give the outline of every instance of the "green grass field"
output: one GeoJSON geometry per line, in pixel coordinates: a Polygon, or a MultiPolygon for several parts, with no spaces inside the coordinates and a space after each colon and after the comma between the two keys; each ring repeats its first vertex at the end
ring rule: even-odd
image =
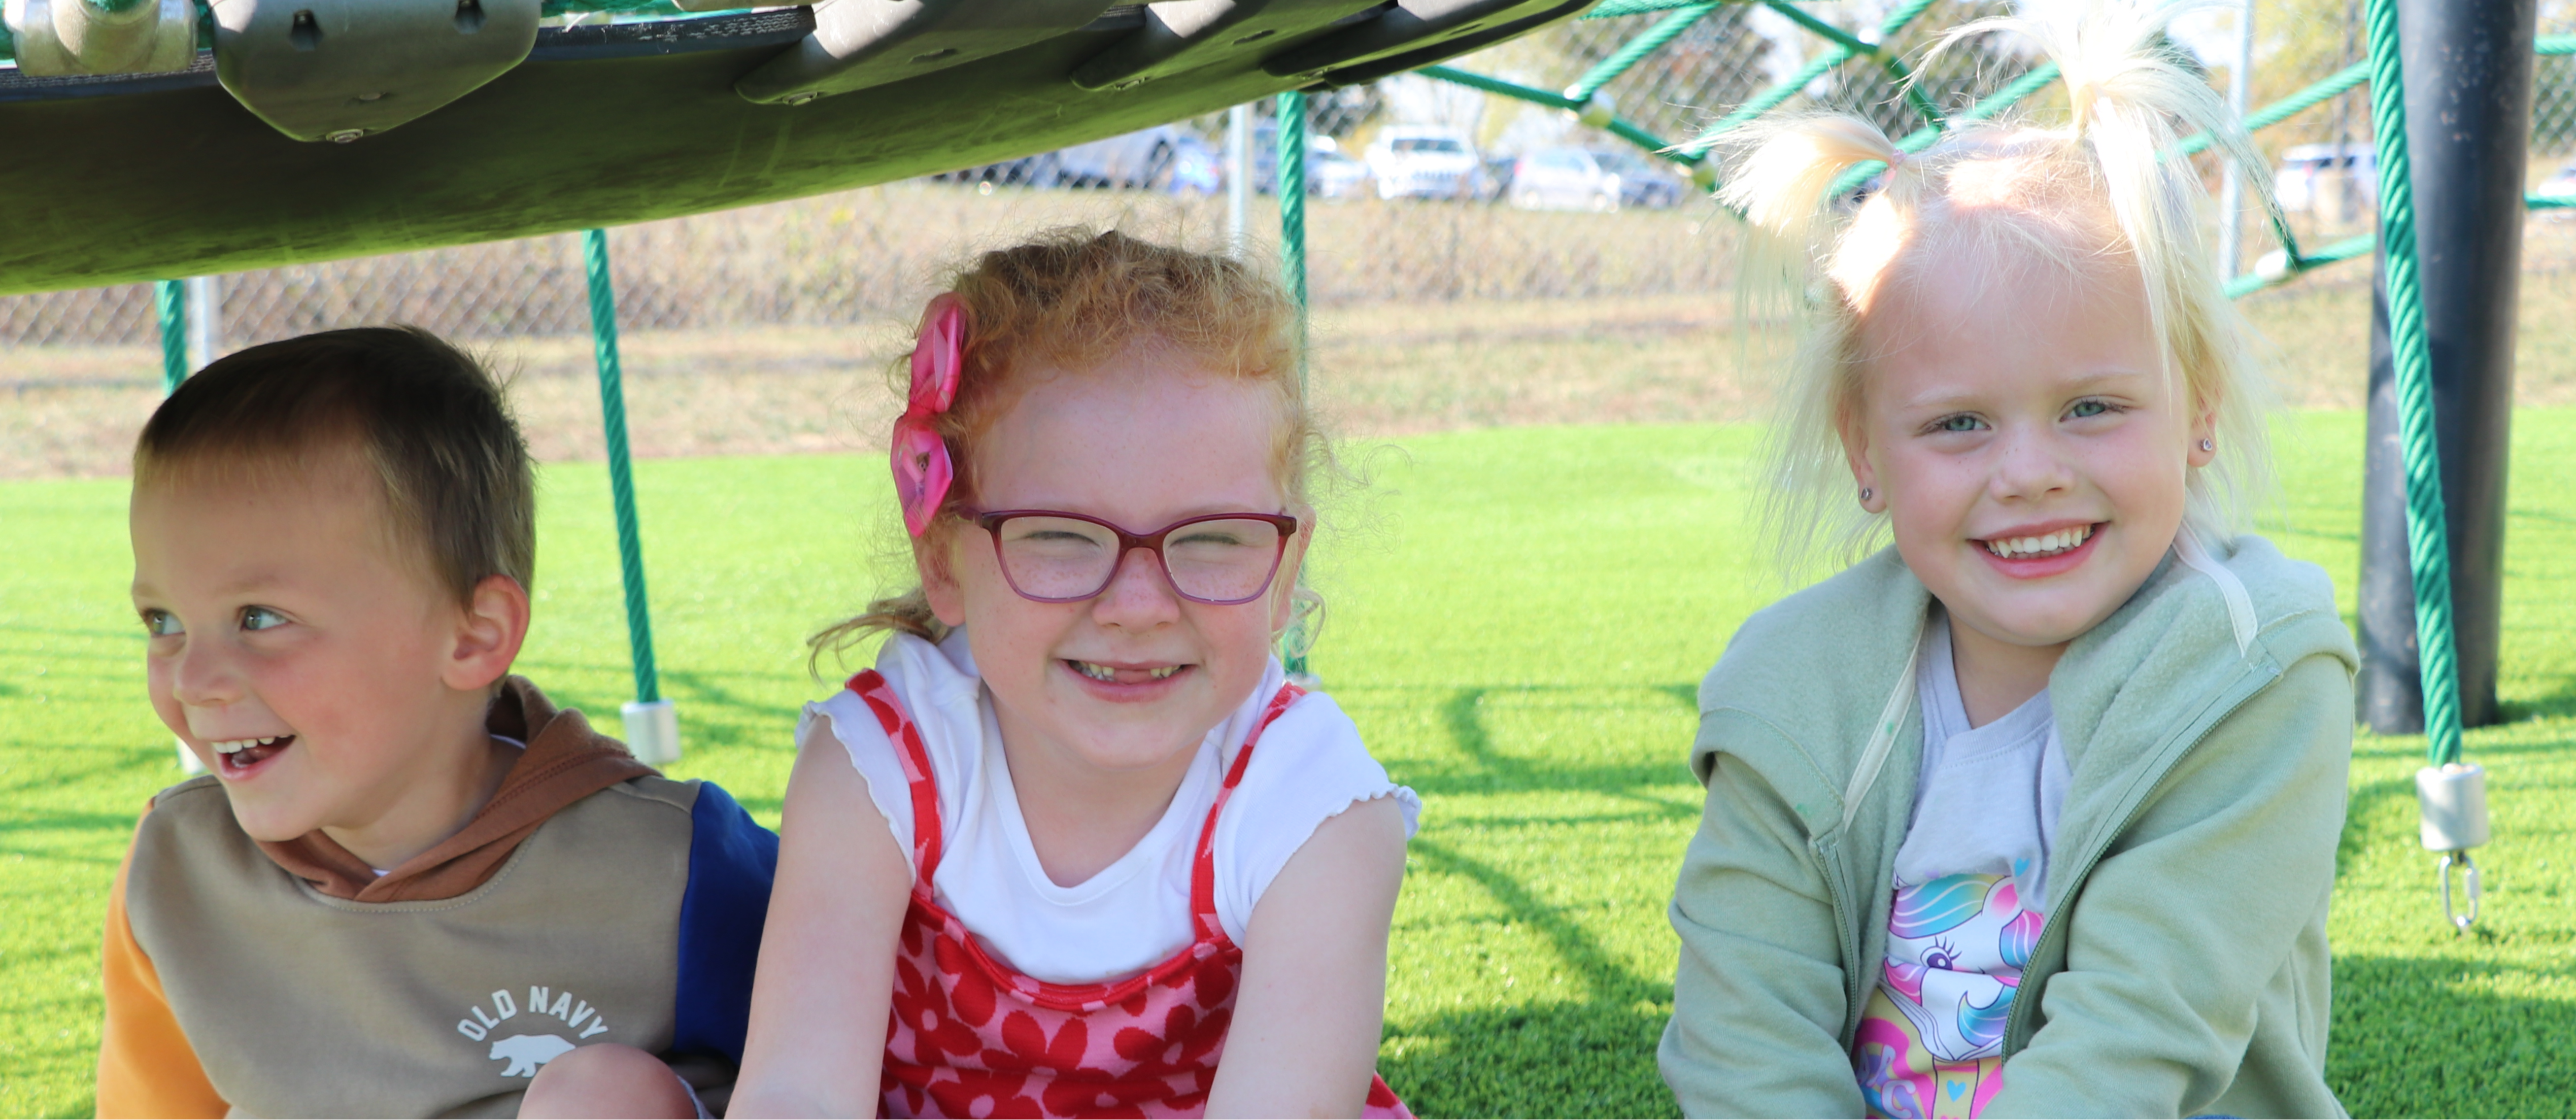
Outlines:
{"type": "MultiPolygon", "coordinates": [[[[1383,1073],[1423,1115],[1665,1115],[1674,1108],[1652,1064],[1676,949],[1662,907],[1700,801],[1685,768],[1695,685],[1739,620],[1779,593],[1749,532],[1741,496],[1755,433],[1742,426],[1501,429],[1413,438],[1359,459],[1373,481],[1344,502],[1317,579],[1333,607],[1314,665],[1384,762],[1427,803],[1394,939],[1383,1073]]],[[[2576,409],[2517,412],[2503,685],[2516,722],[2471,733],[2469,753],[2490,767],[2498,840],[2479,853],[2490,891],[2484,923],[2464,938],[2440,924],[2409,791],[2420,739],[2361,739],[2333,929],[2338,956],[2331,1079],[2356,1115],[2559,1115],[2576,1099],[2576,1068],[2549,1050],[2576,1032],[2576,664],[2576,409]]],[[[175,778],[169,739],[145,705],[139,630],[122,602],[129,570],[121,481],[0,482],[0,758],[0,1115],[88,1115],[97,1021],[96,952],[103,898],[138,808],[175,778]]],[[[774,823],[797,704],[828,689],[805,675],[800,638],[866,598],[884,545],[882,462],[872,457],[647,461],[638,478],[665,692],[679,701],[689,754],[676,773],[717,779],[774,823]]],[[[537,627],[521,667],[569,704],[611,713],[630,687],[604,472],[595,464],[546,471],[537,627]]],[[[2271,535],[2349,587],[2355,570],[2360,416],[2309,412],[2283,422],[2284,497],[2271,535]]]]}

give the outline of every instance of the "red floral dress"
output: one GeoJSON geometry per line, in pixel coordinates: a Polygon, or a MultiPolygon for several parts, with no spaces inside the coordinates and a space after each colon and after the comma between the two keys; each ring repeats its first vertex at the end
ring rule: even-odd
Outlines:
{"type": "MultiPolygon", "coordinates": [[[[942,831],[936,784],[922,739],[884,678],[870,670],[853,677],[846,687],[864,699],[899,752],[913,805],[915,880],[899,942],[882,1079],[882,1114],[897,1117],[1194,1117],[1203,1115],[1223,1048],[1242,966],[1242,952],[1223,931],[1216,912],[1213,842],[1218,815],[1242,777],[1260,735],[1304,690],[1288,684],[1276,695],[1229,769],[1197,841],[1191,884],[1191,910],[1197,938],[1173,956],[1125,980],[1091,985],[1060,985],[1025,976],[992,959],[961,922],[936,903],[931,885],[941,855],[942,831]]],[[[1412,1116],[1384,1081],[1373,1076],[1362,1114],[1380,1118],[1412,1116]]]]}

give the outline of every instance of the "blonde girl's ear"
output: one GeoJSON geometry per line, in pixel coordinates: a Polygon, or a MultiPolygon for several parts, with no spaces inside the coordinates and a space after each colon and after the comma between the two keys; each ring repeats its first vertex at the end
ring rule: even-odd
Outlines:
{"type": "Polygon", "coordinates": [[[2192,468],[2208,467],[2216,459],[2220,409],[2223,403],[2220,390],[2216,385],[2194,393],[2191,421],[2188,434],[2187,461],[2192,468]]]}
{"type": "Polygon", "coordinates": [[[1886,512],[1888,500],[1871,460],[1868,430],[1862,408],[1855,404],[1840,411],[1836,418],[1836,426],[1846,461],[1852,473],[1860,506],[1870,514],[1886,512]]]}
{"type": "Polygon", "coordinates": [[[952,519],[935,519],[922,536],[912,539],[912,549],[923,595],[933,614],[943,626],[954,628],[964,625],[966,620],[962,586],[956,575],[956,552],[964,527],[952,519]]]}

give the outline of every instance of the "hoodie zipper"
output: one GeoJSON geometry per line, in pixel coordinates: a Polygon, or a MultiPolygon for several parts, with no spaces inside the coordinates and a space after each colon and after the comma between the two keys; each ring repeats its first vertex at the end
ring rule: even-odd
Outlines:
{"type": "MultiPolygon", "coordinates": [[[[2155,789],[2211,732],[2280,674],[2248,673],[2241,686],[2221,706],[2213,705],[2214,714],[2199,722],[2188,741],[2139,785],[2117,825],[2105,832],[2089,848],[2065,890],[2052,892],[2064,901],[2052,907],[2028,960],[2042,960],[2064,939],[2068,913],[2090,875],[2111,846],[2135,824],[2151,800],[2155,789]]],[[[2002,1055],[2006,1060],[2025,1047],[2033,1031],[2028,1024],[2038,1002],[2037,994],[2017,989],[2008,1017],[2002,1055]]],[[[2055,972],[2041,979],[2042,990],[2055,972]]]]}

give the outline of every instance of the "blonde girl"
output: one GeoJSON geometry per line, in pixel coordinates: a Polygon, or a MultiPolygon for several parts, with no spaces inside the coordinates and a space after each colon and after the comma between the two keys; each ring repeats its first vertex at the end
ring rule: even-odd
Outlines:
{"type": "Polygon", "coordinates": [[[1272,646],[1295,612],[1296,570],[1314,533],[1307,481],[1323,445],[1297,381],[1289,303],[1251,266],[1105,233],[1072,231],[981,256],[925,308],[891,459],[920,586],[817,638],[823,647],[884,631],[876,666],[806,711],[785,803],[782,849],[733,1115],[1404,1115],[1373,1070],[1380,1037],[1388,931],[1418,801],[1386,776],[1332,700],[1286,681],[1272,646]]]}
{"type": "Polygon", "coordinates": [[[1703,685],[1694,762],[1708,795],[1670,910],[1683,950],[1660,1066],[1687,1113],[1727,1115],[2335,1115],[2341,1110],[2323,1078],[2330,975],[2325,923],[2345,802],[2355,655],[2324,574],[2237,528],[2265,461],[2256,379],[2201,234],[2205,195],[2176,134],[2206,130],[2245,150],[2204,81],[2176,63],[2160,34],[2165,11],[2100,4],[2064,23],[1972,24],[2031,35],[2063,68],[2071,121],[1962,125],[1911,155],[1862,119],[1825,115],[1776,126],[1741,159],[1725,192],[1753,227],[1747,283],[1775,282],[1803,307],[1803,333],[1773,439],[1771,523],[1792,563],[1890,538],[1890,545],[1748,620],[1703,685]],[[1888,171],[1857,207],[1824,205],[1829,183],[1872,161],[1888,171]]]}

